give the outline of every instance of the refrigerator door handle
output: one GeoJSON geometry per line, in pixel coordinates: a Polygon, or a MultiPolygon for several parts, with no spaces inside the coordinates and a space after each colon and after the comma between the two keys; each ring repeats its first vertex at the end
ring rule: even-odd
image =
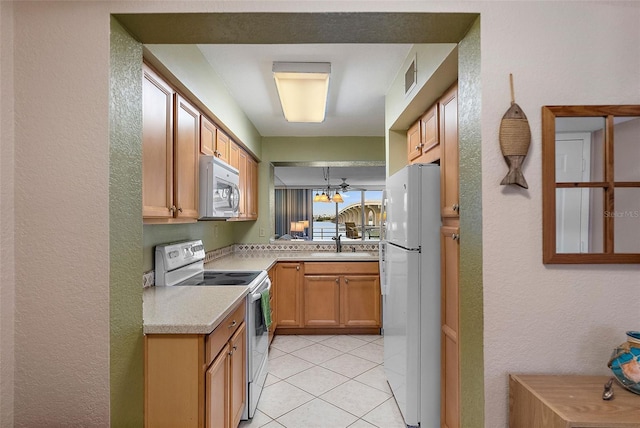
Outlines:
{"type": "Polygon", "coordinates": [[[386,264],[386,242],[379,242],[379,265],[380,277],[381,295],[384,296],[387,294],[387,286],[388,282],[386,264]]]}
{"type": "Polygon", "coordinates": [[[387,202],[388,202],[386,189],[383,189],[382,193],[381,214],[380,237],[380,241],[386,240],[387,232],[387,202]]]}

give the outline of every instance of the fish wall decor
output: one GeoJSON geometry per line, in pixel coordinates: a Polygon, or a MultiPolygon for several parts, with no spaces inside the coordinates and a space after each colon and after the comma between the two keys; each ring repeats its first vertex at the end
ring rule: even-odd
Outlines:
{"type": "Polygon", "coordinates": [[[500,184],[502,185],[515,184],[526,189],[528,185],[524,177],[521,169],[529,149],[531,137],[530,128],[525,114],[522,110],[519,105],[515,103],[512,74],[510,74],[511,106],[504,115],[501,121],[499,133],[499,140],[502,153],[509,168],[509,171],[500,184]]]}

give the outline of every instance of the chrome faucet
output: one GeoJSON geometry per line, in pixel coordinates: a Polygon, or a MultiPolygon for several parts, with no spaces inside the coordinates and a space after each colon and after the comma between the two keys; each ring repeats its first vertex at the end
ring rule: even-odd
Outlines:
{"type": "Polygon", "coordinates": [[[336,252],[342,252],[341,236],[340,234],[336,237],[331,237],[333,238],[331,239],[336,241],[336,252]]]}

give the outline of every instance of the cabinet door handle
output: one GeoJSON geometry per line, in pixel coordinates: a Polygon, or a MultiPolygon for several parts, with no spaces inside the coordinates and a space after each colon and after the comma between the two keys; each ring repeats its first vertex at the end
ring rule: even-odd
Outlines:
{"type": "Polygon", "coordinates": [[[347,283],[348,285],[349,281],[348,278],[345,278],[345,283],[347,283]]]}
{"type": "Polygon", "coordinates": [[[169,209],[170,212],[173,213],[176,211],[176,207],[172,205],[169,209]]]}
{"type": "Polygon", "coordinates": [[[230,328],[235,327],[237,323],[236,320],[233,320],[231,324],[227,327],[230,328]]]}
{"type": "Polygon", "coordinates": [[[453,211],[458,212],[459,212],[459,210],[460,208],[458,204],[454,204],[452,207],[453,211]]]}
{"type": "Polygon", "coordinates": [[[460,236],[461,235],[453,233],[455,234],[452,234],[451,238],[455,241],[459,241],[460,240],[460,236]]]}
{"type": "Polygon", "coordinates": [[[184,212],[183,211],[183,210],[180,206],[178,209],[179,214],[180,213],[184,212]]]}
{"type": "Polygon", "coordinates": [[[296,266],[296,270],[299,271],[300,270],[300,266],[298,266],[300,265],[296,266]]]}
{"type": "Polygon", "coordinates": [[[335,281],[337,283],[339,283],[339,278],[336,278],[335,281]]]}

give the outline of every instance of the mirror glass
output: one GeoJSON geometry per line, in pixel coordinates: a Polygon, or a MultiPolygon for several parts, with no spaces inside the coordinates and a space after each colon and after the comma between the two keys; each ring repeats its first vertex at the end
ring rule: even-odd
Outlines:
{"type": "Polygon", "coordinates": [[[634,181],[640,181],[640,117],[616,117],[614,120],[614,139],[615,181],[619,182],[634,181]]]}
{"type": "Polygon", "coordinates": [[[556,253],[602,253],[604,248],[602,230],[603,218],[602,203],[603,193],[602,189],[591,189],[561,188],[556,190],[556,253]]]}
{"type": "Polygon", "coordinates": [[[543,175],[543,263],[640,263],[640,105],[603,105],[599,106],[546,106],[542,108],[543,175]]]}
{"type": "Polygon", "coordinates": [[[604,135],[605,121],[603,117],[562,117],[556,119],[556,182],[598,182],[603,180],[604,135]]]}
{"type": "Polygon", "coordinates": [[[614,248],[616,253],[640,253],[640,188],[617,188],[615,191],[615,210],[611,213],[604,213],[615,217],[614,218],[615,225],[614,230],[614,248]]]}

